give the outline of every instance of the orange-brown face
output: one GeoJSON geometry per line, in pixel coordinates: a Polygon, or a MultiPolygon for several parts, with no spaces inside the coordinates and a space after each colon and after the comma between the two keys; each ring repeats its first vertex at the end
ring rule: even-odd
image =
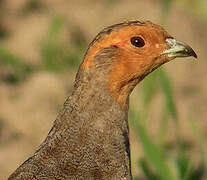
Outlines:
{"type": "Polygon", "coordinates": [[[115,58],[115,62],[111,64],[111,69],[107,76],[108,82],[108,88],[117,101],[118,101],[123,107],[130,93],[138,82],[144,78],[148,74],[163,64],[177,57],[192,56],[196,57],[195,53],[189,46],[174,39],[162,28],[160,26],[147,22],[144,24],[138,25],[130,25],[117,28],[118,29],[114,28],[110,33],[106,33],[100,37],[92,45],[89,49],[85,57],[84,61],[82,65],[83,68],[93,68],[94,64],[94,58],[98,52],[102,49],[108,47],[117,47],[115,58]]]}

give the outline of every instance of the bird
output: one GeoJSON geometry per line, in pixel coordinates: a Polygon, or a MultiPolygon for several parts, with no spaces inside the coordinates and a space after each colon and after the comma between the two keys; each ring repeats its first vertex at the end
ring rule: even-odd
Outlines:
{"type": "Polygon", "coordinates": [[[195,51],[190,46],[183,42],[177,40],[172,36],[162,27],[149,21],[130,20],[109,26],[102,30],[92,41],[86,51],[75,78],[73,90],[63,105],[51,129],[46,138],[32,156],[30,157],[9,176],[8,180],[46,180],[44,179],[56,180],[132,180],[131,167],[128,118],[129,102],[129,97],[134,88],[138,84],[150,73],[162,65],[178,57],[187,57],[191,56],[197,58],[195,51]]]}

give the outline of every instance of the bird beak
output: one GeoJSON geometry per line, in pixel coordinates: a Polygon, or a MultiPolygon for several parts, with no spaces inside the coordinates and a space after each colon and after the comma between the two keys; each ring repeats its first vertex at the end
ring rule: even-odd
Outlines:
{"type": "Polygon", "coordinates": [[[197,58],[197,56],[193,49],[188,45],[182,42],[176,40],[172,38],[167,38],[166,41],[170,48],[164,51],[162,54],[165,54],[169,55],[167,56],[171,58],[182,57],[187,57],[192,56],[196,58],[197,58]]]}

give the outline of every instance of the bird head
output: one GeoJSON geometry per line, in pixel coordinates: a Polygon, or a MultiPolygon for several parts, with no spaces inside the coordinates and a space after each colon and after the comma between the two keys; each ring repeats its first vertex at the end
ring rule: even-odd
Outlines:
{"type": "Polygon", "coordinates": [[[122,107],[125,107],[129,96],[134,87],[148,74],[163,64],[172,60],[177,57],[183,57],[192,56],[197,58],[196,54],[190,46],[177,40],[171,36],[161,27],[148,21],[146,22],[134,21],[130,21],[111,26],[100,32],[90,44],[80,68],[81,70],[89,72],[96,72],[94,77],[90,78],[97,78],[100,74],[106,82],[108,90],[111,94],[122,107]]]}

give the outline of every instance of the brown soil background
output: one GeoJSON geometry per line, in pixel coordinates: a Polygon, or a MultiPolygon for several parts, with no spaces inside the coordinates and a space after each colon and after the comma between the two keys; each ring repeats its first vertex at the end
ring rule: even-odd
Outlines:
{"type": "MultiPolygon", "coordinates": [[[[143,1],[131,0],[120,0],[111,4],[106,1],[84,0],[86,1],[69,0],[45,0],[41,3],[46,7],[46,10],[35,12],[23,17],[19,17],[18,13],[27,2],[26,0],[7,0],[0,10],[1,20],[6,28],[10,31],[11,36],[7,39],[0,41],[0,46],[5,47],[28,63],[39,64],[39,43],[47,31],[51,18],[57,15],[61,15],[65,19],[67,23],[64,27],[61,37],[70,47],[68,31],[70,31],[71,24],[75,24],[79,26],[89,42],[104,27],[112,24],[131,19],[148,20],[160,24],[160,17],[162,13],[162,6],[160,1],[147,0],[143,1]]],[[[59,109],[70,92],[76,69],[69,69],[67,73],[59,74],[42,71],[35,73],[20,84],[16,85],[10,85],[0,80],[0,118],[2,123],[1,127],[0,144],[0,179],[6,179],[25,159],[31,155],[44,139],[50,129],[59,109]]],[[[207,23],[183,4],[176,1],[173,5],[165,21],[165,27],[170,34],[177,38],[191,45],[197,53],[198,57],[197,62],[191,58],[186,59],[188,60],[179,59],[164,66],[166,70],[173,81],[174,96],[177,106],[183,138],[193,144],[194,139],[191,128],[186,120],[190,112],[206,138],[207,126],[207,57],[207,23]]],[[[133,131],[131,132],[132,162],[134,163],[138,156],[143,155],[133,131]]],[[[157,127],[157,118],[156,113],[159,109],[161,102],[159,93],[152,109],[152,117],[155,119],[149,129],[153,134],[153,129],[157,127]]],[[[132,104],[136,105],[139,100],[139,88],[138,87],[131,97],[132,104]]],[[[169,133],[173,133],[173,129],[169,133]]]]}

